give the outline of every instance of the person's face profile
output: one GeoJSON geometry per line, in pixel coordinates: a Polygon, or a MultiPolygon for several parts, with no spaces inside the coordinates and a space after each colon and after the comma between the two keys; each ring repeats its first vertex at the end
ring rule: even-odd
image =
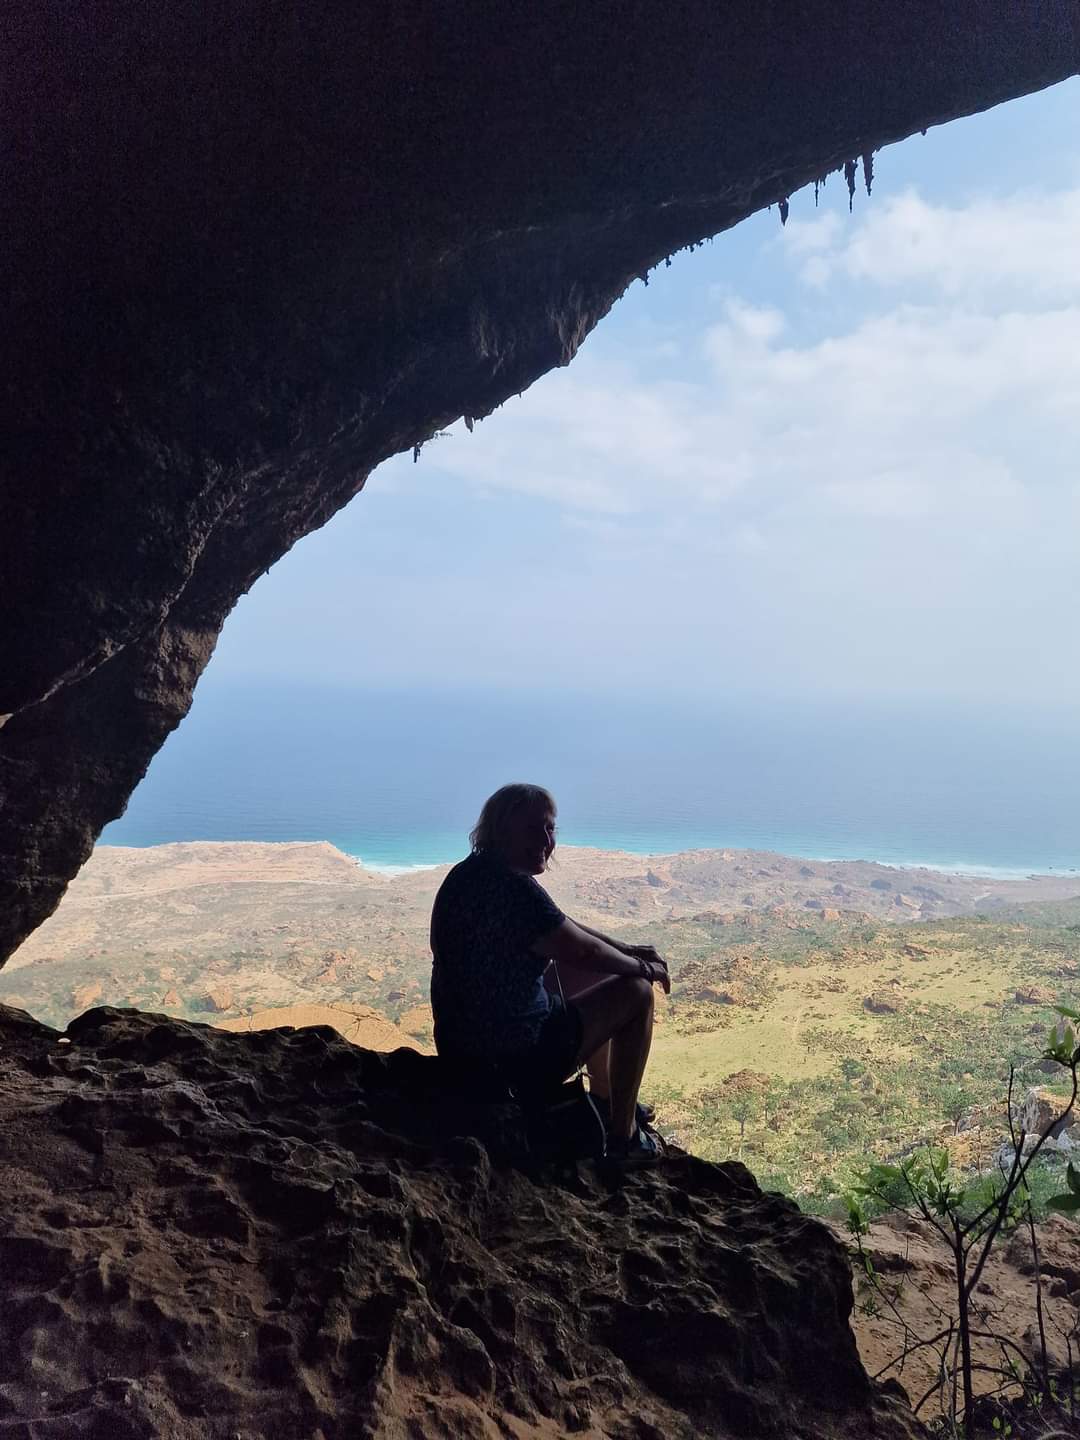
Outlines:
{"type": "Polygon", "coordinates": [[[511,868],[533,875],[543,873],[555,848],[556,816],[554,809],[545,804],[522,805],[507,818],[504,834],[504,855],[511,868]]]}

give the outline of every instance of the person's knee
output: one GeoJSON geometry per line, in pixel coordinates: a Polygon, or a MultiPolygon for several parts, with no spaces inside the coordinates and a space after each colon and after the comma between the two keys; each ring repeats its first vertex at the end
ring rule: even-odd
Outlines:
{"type": "Polygon", "coordinates": [[[627,991],[635,1016],[646,1011],[651,1013],[654,1003],[654,992],[652,983],[642,977],[627,977],[627,991]]]}

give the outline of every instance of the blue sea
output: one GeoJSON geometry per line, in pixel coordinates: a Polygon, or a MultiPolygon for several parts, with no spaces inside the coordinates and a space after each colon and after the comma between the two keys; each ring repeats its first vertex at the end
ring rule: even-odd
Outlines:
{"type": "Polygon", "coordinates": [[[103,843],[143,846],[181,840],[327,840],[371,866],[394,868],[453,861],[467,850],[467,835],[485,795],[511,778],[541,782],[557,796],[560,841],[648,853],[719,847],[766,849],[809,858],[865,858],[890,863],[1025,874],[1080,869],[1080,715],[1047,716],[1005,708],[737,699],[697,704],[622,697],[384,692],[216,681],[211,672],[200,685],[192,712],[159,753],[123,817],[106,828],[103,843]]]}

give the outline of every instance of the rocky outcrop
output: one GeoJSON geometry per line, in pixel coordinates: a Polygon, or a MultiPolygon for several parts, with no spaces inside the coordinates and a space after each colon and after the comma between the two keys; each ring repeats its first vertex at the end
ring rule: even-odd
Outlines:
{"type": "Polygon", "coordinates": [[[506,8],[486,0],[401,0],[390,9],[317,0],[308,5],[157,8],[103,0],[85,26],[34,0],[20,7],[5,56],[3,397],[4,471],[0,478],[0,959],[52,910],[104,824],[119,813],[158,747],[183,716],[230,607],[282,553],[358,493],[372,467],[463,415],[472,423],[574,352],[634,277],[832,169],[855,181],[857,159],[906,134],[1056,81],[1080,69],[1080,15],[1073,1],[913,0],[885,10],[876,0],[811,0],[793,7],[693,0],[672,7],[551,4],[506,8]]]}
{"type": "Polygon", "coordinates": [[[879,990],[865,996],[863,1000],[863,1008],[872,1014],[893,1014],[900,1013],[905,1007],[904,997],[894,990],[879,990]]]}
{"type": "Polygon", "coordinates": [[[1016,989],[1014,996],[1015,1003],[1043,1006],[1053,1005],[1057,998],[1055,992],[1045,985],[1030,984],[1016,989]]]}
{"type": "MultiPolygon", "coordinates": [[[[1049,1131],[1051,1138],[1056,1139],[1076,1125],[1075,1112],[1070,1109],[1068,1097],[1056,1094],[1042,1087],[1032,1087],[1026,1091],[1019,1107],[1018,1126],[1029,1136],[1038,1137],[1045,1131],[1049,1131]]],[[[1059,1077],[1065,1072],[1058,1066],[1059,1077]]]]}
{"type": "Polygon", "coordinates": [[[912,1440],[916,1432],[902,1404],[868,1383],[848,1327],[852,1283],[843,1252],[824,1228],[778,1196],[763,1195],[740,1164],[712,1165],[678,1153],[658,1172],[621,1181],[584,1168],[558,1185],[512,1163],[521,1140],[513,1110],[447,1099],[434,1058],[357,1050],[329,1029],[235,1034],[139,1012],[96,1009],[81,1016],[63,1037],[18,1012],[0,1008],[0,1122],[5,1162],[0,1173],[0,1256],[6,1299],[0,1310],[0,1432],[34,1436],[209,1437],[558,1435],[912,1440]]]}

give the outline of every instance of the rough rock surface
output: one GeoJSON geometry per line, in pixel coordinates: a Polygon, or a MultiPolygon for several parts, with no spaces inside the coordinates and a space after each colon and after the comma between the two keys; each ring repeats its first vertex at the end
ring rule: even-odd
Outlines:
{"type": "Polygon", "coordinates": [[[183,716],[231,605],[281,554],[355,495],[374,466],[460,417],[481,417],[550,368],[565,363],[630,282],[679,248],[713,235],[830,170],[845,169],[853,185],[858,157],[916,130],[1055,82],[1080,69],[1080,9],[1070,0],[1018,6],[1014,0],[913,0],[888,8],[876,0],[588,5],[563,0],[511,8],[492,0],[400,0],[392,7],[338,3],[139,6],[102,0],[73,22],[69,7],[29,0],[13,9],[5,34],[2,265],[7,303],[0,359],[0,411],[6,442],[0,476],[0,567],[6,623],[0,629],[0,959],[52,910],[105,822],[119,814],[158,747],[183,716]]]}
{"type": "Polygon", "coordinates": [[[233,1034],[133,1011],[89,1010],[61,1035],[0,1006],[0,1265],[6,1296],[0,1311],[0,1436],[69,1437],[451,1436],[796,1437],[899,1440],[917,1433],[901,1403],[868,1384],[848,1324],[852,1288],[844,1254],[826,1230],[781,1197],[762,1195],[745,1169],[676,1155],[660,1172],[618,1182],[590,1170],[556,1186],[505,1162],[518,1136],[513,1111],[450,1106],[429,1090],[436,1061],[406,1051],[387,1056],[353,1048],[329,1029],[233,1034]],[[484,1127],[486,1144],[463,1133],[484,1127]]]}
{"type": "MultiPolygon", "coordinates": [[[[862,1283],[858,1288],[853,1322],[861,1355],[869,1371],[897,1376],[914,1403],[930,1390],[939,1374],[939,1346],[911,1350],[900,1364],[906,1346],[900,1317],[915,1337],[928,1338],[940,1331],[956,1313],[955,1281],[950,1252],[927,1221],[898,1212],[874,1221],[864,1247],[881,1281],[894,1300],[895,1311],[862,1283]]],[[[1022,1226],[995,1247],[974,1295],[976,1329],[987,1333],[974,1339],[974,1357],[978,1368],[974,1372],[975,1393],[997,1393],[1000,1383],[1001,1347],[986,1337],[996,1333],[1018,1347],[1028,1366],[1037,1364],[1039,1342],[1032,1251],[1027,1229],[1022,1226]]],[[[1080,1349],[1080,1225],[1070,1218],[1050,1216],[1037,1230],[1043,1285],[1042,1301],[1049,1362],[1063,1368],[1080,1349]]],[[[941,1414],[940,1396],[932,1396],[920,1415],[929,1422],[941,1414]]],[[[1077,1433],[1074,1429],[1042,1429],[1038,1431],[1047,1440],[1077,1433]]],[[[838,1222],[829,1222],[840,1241],[850,1242],[845,1227],[838,1222]]]]}

